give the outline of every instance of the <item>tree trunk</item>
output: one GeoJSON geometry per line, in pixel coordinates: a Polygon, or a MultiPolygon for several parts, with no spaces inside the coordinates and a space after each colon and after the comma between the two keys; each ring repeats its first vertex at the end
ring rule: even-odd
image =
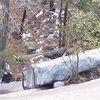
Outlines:
{"type": "Polygon", "coordinates": [[[49,7],[50,5],[50,11],[51,11],[55,12],[54,1],[55,0],[50,0],[49,7]]]}
{"type": "MultiPolygon", "coordinates": [[[[9,0],[1,0],[1,4],[3,5],[2,8],[3,15],[2,26],[2,30],[0,32],[0,52],[3,52],[6,46],[7,39],[8,35],[8,28],[9,14],[9,0]]],[[[4,70],[5,68],[5,61],[3,56],[0,56],[0,68],[1,66],[4,70]]]]}
{"type": "Polygon", "coordinates": [[[63,22],[64,28],[62,38],[62,47],[65,47],[65,43],[66,35],[65,29],[67,20],[69,19],[67,19],[68,13],[68,3],[66,3],[64,13],[64,17],[63,22]]]}
{"type": "Polygon", "coordinates": [[[20,31],[18,35],[18,39],[21,39],[22,37],[22,35],[24,31],[24,23],[26,16],[27,18],[26,11],[26,7],[24,7],[24,9],[22,19],[20,29],[20,31]]]}
{"type": "Polygon", "coordinates": [[[68,3],[65,4],[64,14],[63,21],[62,20],[62,15],[61,17],[62,13],[63,9],[62,11],[63,1],[61,0],[60,6],[60,10],[59,17],[60,25],[59,38],[59,47],[65,47],[65,43],[66,35],[65,29],[67,20],[69,19],[67,19],[68,13],[68,3]],[[62,27],[64,27],[63,31],[62,28],[62,27]],[[63,22],[63,26],[62,24],[63,22]]]}
{"type": "Polygon", "coordinates": [[[62,15],[61,17],[62,13],[62,0],[61,0],[60,4],[60,8],[59,19],[60,24],[59,35],[59,47],[61,47],[61,40],[62,36],[61,32],[62,24],[62,15]]]}

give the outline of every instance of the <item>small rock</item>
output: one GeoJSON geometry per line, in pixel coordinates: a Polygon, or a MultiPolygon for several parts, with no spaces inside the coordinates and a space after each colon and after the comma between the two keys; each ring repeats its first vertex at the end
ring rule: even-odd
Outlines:
{"type": "Polygon", "coordinates": [[[54,59],[62,56],[66,51],[66,49],[64,48],[56,48],[56,49],[46,52],[42,55],[45,55],[43,56],[49,58],[50,59],[54,59]]]}
{"type": "Polygon", "coordinates": [[[53,34],[54,33],[54,29],[52,28],[51,28],[48,30],[49,34],[53,34]]]}
{"type": "Polygon", "coordinates": [[[53,85],[54,89],[55,88],[63,87],[64,86],[64,82],[58,81],[59,82],[55,82],[53,85]]]}

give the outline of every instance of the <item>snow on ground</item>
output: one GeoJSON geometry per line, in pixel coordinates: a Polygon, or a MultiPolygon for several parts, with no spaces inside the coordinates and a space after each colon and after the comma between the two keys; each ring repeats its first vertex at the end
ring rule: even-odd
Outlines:
{"type": "MultiPolygon", "coordinates": [[[[1,79],[0,82],[0,96],[4,94],[13,93],[18,92],[22,91],[21,92],[26,90],[23,90],[22,83],[21,81],[15,81],[8,83],[4,83],[6,84],[2,83],[1,85],[1,79]]],[[[39,89],[34,88],[33,91],[36,92],[34,91],[39,91],[41,89],[37,88],[39,89]]],[[[43,89],[42,88],[42,90],[43,90],[43,89]]],[[[0,100],[1,100],[1,99],[0,98],[0,100]]]]}
{"type": "Polygon", "coordinates": [[[3,95],[0,96],[0,100],[100,100],[100,79],[95,79],[97,80],[94,80],[87,82],[84,83],[71,85],[60,88],[53,89],[42,91],[34,91],[34,89],[32,90],[24,91],[24,92],[22,91],[14,93],[7,94],[3,95]]]}
{"type": "Polygon", "coordinates": [[[35,16],[37,17],[41,16],[43,14],[43,10],[42,10],[35,16]]]}
{"type": "Polygon", "coordinates": [[[2,85],[0,82],[0,95],[3,94],[9,93],[17,91],[23,90],[22,85],[22,83],[20,82],[12,82],[8,83],[4,83],[6,84],[2,83],[2,85]]]}

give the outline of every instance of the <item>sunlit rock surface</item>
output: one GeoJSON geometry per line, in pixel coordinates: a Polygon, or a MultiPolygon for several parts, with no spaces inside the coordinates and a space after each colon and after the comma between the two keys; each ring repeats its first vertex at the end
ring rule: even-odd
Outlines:
{"type": "MultiPolygon", "coordinates": [[[[29,87],[33,87],[34,85],[34,84],[38,86],[39,86],[47,84],[51,84],[57,81],[68,79],[72,74],[73,70],[75,70],[77,66],[77,59],[76,55],[69,55],[71,56],[66,56],[62,57],[52,60],[41,63],[40,64],[32,65],[30,69],[27,69],[27,75],[28,77],[26,79],[27,88],[29,85],[29,87]],[[34,69],[35,76],[33,77],[34,74],[30,73],[30,70],[33,70],[34,69]],[[35,80],[35,82],[32,81],[35,80]],[[30,83],[35,83],[33,84],[30,83]]],[[[79,54],[79,72],[82,72],[93,68],[98,67],[100,66],[100,47],[99,49],[89,50],[79,54]]]]}

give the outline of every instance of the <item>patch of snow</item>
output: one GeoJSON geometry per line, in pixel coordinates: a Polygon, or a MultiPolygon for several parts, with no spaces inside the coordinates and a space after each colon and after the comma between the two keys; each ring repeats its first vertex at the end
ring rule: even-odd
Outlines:
{"type": "Polygon", "coordinates": [[[11,72],[10,65],[6,63],[6,70],[7,72],[11,72]]]}
{"type": "Polygon", "coordinates": [[[38,29],[36,33],[39,33],[39,31],[38,29]]]}
{"type": "Polygon", "coordinates": [[[30,62],[33,63],[34,63],[33,57],[31,60],[30,58],[30,62]]]}
{"type": "Polygon", "coordinates": [[[59,13],[55,12],[52,14],[58,18],[59,17],[59,13]]]}
{"type": "Polygon", "coordinates": [[[23,33],[22,35],[22,39],[25,40],[27,40],[32,37],[31,33],[23,33]]]}
{"type": "Polygon", "coordinates": [[[41,54],[40,55],[36,55],[38,56],[32,58],[30,61],[34,64],[34,60],[37,59],[38,61],[38,63],[41,63],[48,60],[41,54]]]}
{"type": "Polygon", "coordinates": [[[49,34],[53,34],[54,30],[54,28],[51,28],[48,30],[49,34]]]}
{"type": "Polygon", "coordinates": [[[43,44],[44,42],[44,40],[40,41],[39,40],[38,44],[43,44]]]}
{"type": "Polygon", "coordinates": [[[51,19],[49,18],[46,19],[40,22],[45,23],[51,19]]]}
{"type": "Polygon", "coordinates": [[[59,14],[60,10],[56,9],[55,8],[55,12],[59,14]]]}
{"type": "Polygon", "coordinates": [[[53,37],[58,38],[59,36],[59,31],[55,31],[53,34],[53,37]]]}
{"type": "Polygon", "coordinates": [[[42,10],[35,16],[38,17],[40,16],[43,15],[43,10],[42,10]]]}
{"type": "Polygon", "coordinates": [[[33,25],[35,23],[33,20],[33,25]]]}
{"type": "Polygon", "coordinates": [[[59,19],[56,20],[56,25],[60,25],[59,19]]]}
{"type": "Polygon", "coordinates": [[[40,22],[44,23],[48,20],[46,18],[45,20],[44,20],[40,22]]]}
{"type": "Polygon", "coordinates": [[[50,35],[46,38],[49,40],[53,39],[54,35],[52,34],[48,34],[50,35]]]}
{"type": "Polygon", "coordinates": [[[44,36],[45,35],[40,35],[40,38],[43,38],[44,36]]]}
{"type": "Polygon", "coordinates": [[[48,34],[50,35],[46,38],[49,40],[56,38],[60,37],[59,36],[59,32],[58,31],[54,31],[53,34],[48,34]]]}
{"type": "Polygon", "coordinates": [[[1,9],[2,9],[1,5],[0,8],[1,9]]]}
{"type": "Polygon", "coordinates": [[[55,88],[63,87],[64,86],[64,82],[58,81],[59,82],[55,82],[53,85],[54,89],[55,88]]]}
{"type": "Polygon", "coordinates": [[[40,53],[42,51],[43,47],[41,47],[35,51],[37,52],[35,53],[40,53]]]}

